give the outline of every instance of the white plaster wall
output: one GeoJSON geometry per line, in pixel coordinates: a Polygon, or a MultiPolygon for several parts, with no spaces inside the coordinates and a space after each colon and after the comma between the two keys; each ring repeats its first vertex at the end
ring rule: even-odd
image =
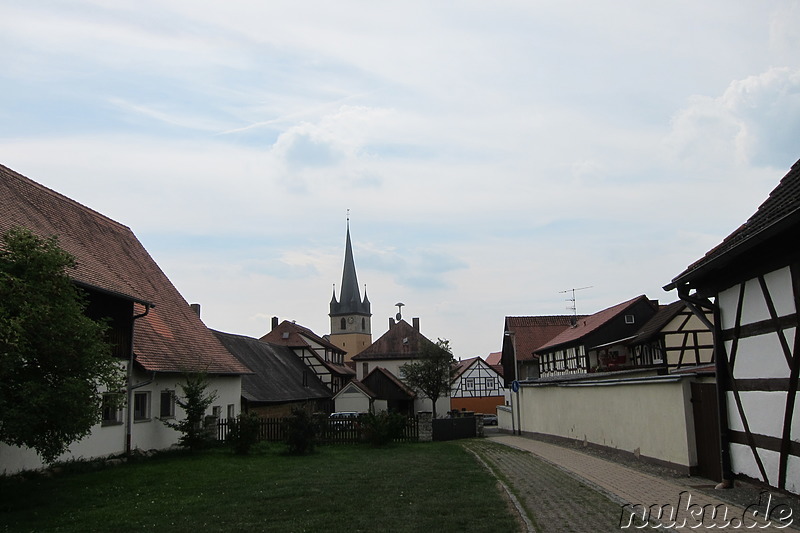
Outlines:
{"type": "MultiPolygon", "coordinates": [[[[157,374],[155,381],[135,391],[151,391],[151,417],[149,421],[133,422],[131,430],[131,447],[144,450],[168,448],[177,442],[179,433],[166,426],[157,419],[161,390],[172,389],[180,396],[181,391],[178,385],[183,379],[179,374],[157,374]]],[[[126,434],[124,422],[127,416],[127,409],[122,410],[122,424],[107,426],[95,425],[88,436],[72,444],[66,452],[56,459],[62,461],[97,458],[125,453],[126,434]]],[[[10,474],[22,471],[39,469],[45,466],[33,450],[0,444],[0,472],[10,474]]],[[[222,407],[223,418],[226,414],[227,404],[234,404],[236,414],[240,413],[241,377],[211,377],[208,391],[217,391],[218,399],[213,403],[222,407]]],[[[153,375],[134,373],[134,384],[149,380],[153,375]]],[[[176,405],[176,420],[185,417],[183,410],[176,405]]],[[[213,411],[209,408],[207,415],[213,411]]]]}
{"type": "MultiPolygon", "coordinates": [[[[787,394],[784,392],[744,391],[739,393],[743,408],[746,414],[750,430],[755,434],[764,435],[778,438],[782,438],[783,418],[787,394]]],[[[734,393],[729,391],[727,397],[729,429],[744,432],[744,425],[735,402],[734,393]]]]}
{"type": "Polygon", "coordinates": [[[544,387],[522,386],[520,390],[520,414],[522,431],[548,434],[597,444],[630,452],[638,450],[642,455],[689,467],[697,464],[694,440],[694,426],[690,400],[691,395],[689,382],[685,380],[679,382],[569,387],[548,386],[544,387]]]}
{"type": "MultiPolygon", "coordinates": [[[[762,476],[749,446],[736,443],[730,443],[730,454],[732,471],[736,474],[742,474],[758,480],[762,480],[762,476]]],[[[758,453],[767,474],[767,483],[773,486],[777,486],[779,467],[779,453],[768,450],[757,448],[758,453]]]]}
{"type": "Polygon", "coordinates": [[[510,407],[502,406],[497,406],[498,428],[503,430],[510,431],[512,430],[512,410],[510,407]]]}
{"type": "Polygon", "coordinates": [[[787,468],[786,490],[787,490],[795,494],[800,494],[800,458],[790,455],[788,455],[787,468]]]}
{"type": "Polygon", "coordinates": [[[337,412],[369,412],[369,398],[361,392],[357,391],[347,391],[337,396],[335,402],[335,408],[337,412]]]}
{"type": "MultiPolygon", "coordinates": [[[[734,377],[738,379],[755,378],[788,378],[790,370],[788,365],[777,333],[771,333],[762,335],[739,339],[734,366],[734,377]]],[[[789,346],[793,346],[795,334],[795,328],[790,328],[783,331],[789,346]]],[[[731,353],[732,341],[725,341],[727,354],[731,353]]]]}
{"type": "MultiPolygon", "coordinates": [[[[784,316],[796,312],[792,298],[792,287],[789,267],[784,267],[765,275],[765,280],[778,316],[784,316]]],[[[770,315],[758,280],[754,278],[747,281],[745,285],[745,294],[743,302],[742,324],[747,324],[769,319],[770,315]]],[[[723,329],[729,329],[734,327],[739,294],[739,286],[737,285],[719,293],[718,300],[721,311],[721,325],[723,329]]]]}

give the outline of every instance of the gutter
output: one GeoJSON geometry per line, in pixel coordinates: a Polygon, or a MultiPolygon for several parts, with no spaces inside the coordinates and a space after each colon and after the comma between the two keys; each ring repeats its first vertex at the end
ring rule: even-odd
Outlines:
{"type": "Polygon", "coordinates": [[[131,451],[132,420],[133,418],[133,390],[148,384],[152,382],[155,378],[155,371],[151,380],[134,385],[132,384],[133,374],[133,365],[135,357],[134,352],[134,339],[135,321],[148,315],[151,308],[155,307],[154,303],[145,302],[143,304],[145,308],[144,312],[133,316],[131,323],[130,349],[126,380],[127,386],[126,430],[125,451],[126,455],[130,455],[131,451]]]}

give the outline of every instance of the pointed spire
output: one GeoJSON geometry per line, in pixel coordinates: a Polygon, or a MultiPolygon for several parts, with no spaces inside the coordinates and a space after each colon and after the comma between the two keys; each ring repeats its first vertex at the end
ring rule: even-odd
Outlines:
{"type": "Polygon", "coordinates": [[[347,214],[346,242],[342,282],[340,288],[340,293],[338,302],[336,302],[335,291],[334,285],[334,295],[330,305],[332,315],[357,313],[371,315],[369,302],[366,298],[362,301],[360,294],[352,248],[349,223],[349,208],[347,214]]]}

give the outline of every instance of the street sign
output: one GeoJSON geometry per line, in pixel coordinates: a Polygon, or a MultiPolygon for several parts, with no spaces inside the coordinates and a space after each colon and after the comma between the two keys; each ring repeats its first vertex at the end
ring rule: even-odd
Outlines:
{"type": "Polygon", "coordinates": [[[519,383],[517,380],[513,380],[515,381],[512,381],[511,388],[514,393],[517,393],[519,390],[519,383]]]}

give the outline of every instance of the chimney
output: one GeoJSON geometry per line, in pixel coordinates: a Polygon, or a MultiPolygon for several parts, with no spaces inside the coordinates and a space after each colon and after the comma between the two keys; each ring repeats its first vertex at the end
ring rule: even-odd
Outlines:
{"type": "Polygon", "coordinates": [[[191,305],[190,303],[190,308],[195,312],[198,317],[202,316],[201,315],[201,308],[200,304],[196,303],[192,303],[191,305]]]}
{"type": "Polygon", "coordinates": [[[412,318],[412,325],[414,330],[419,331],[420,331],[420,321],[419,317],[416,317],[412,318]]]}
{"type": "Polygon", "coordinates": [[[277,327],[279,323],[279,319],[277,316],[273,316],[271,319],[271,330],[273,330],[277,327]]]}
{"type": "Polygon", "coordinates": [[[391,330],[395,325],[395,319],[391,317],[389,319],[389,329],[391,330]]]}

